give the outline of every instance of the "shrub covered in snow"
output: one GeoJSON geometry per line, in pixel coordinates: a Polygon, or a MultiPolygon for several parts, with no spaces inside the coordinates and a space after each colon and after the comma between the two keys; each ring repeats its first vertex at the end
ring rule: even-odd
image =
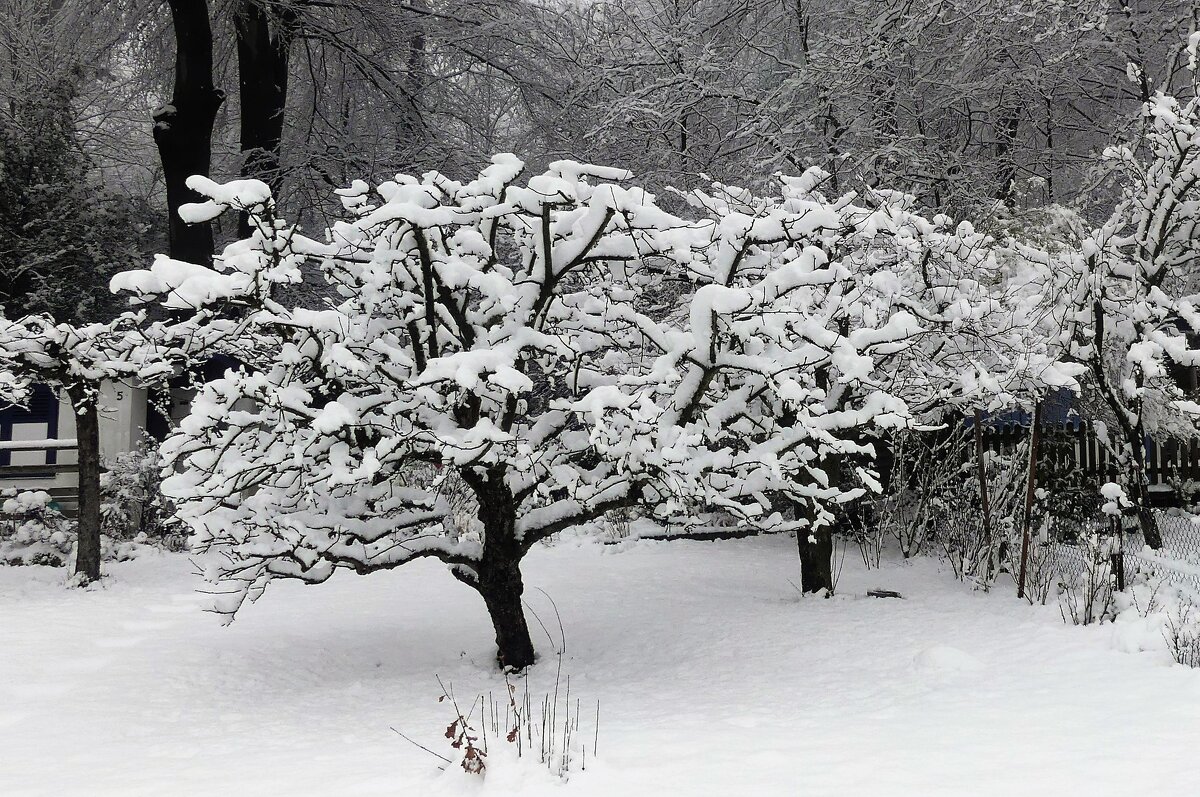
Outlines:
{"type": "MultiPolygon", "coordinates": [[[[44,491],[9,491],[0,504],[0,565],[41,565],[59,567],[68,565],[74,558],[77,542],[77,524],[61,512],[50,494],[44,491]]],[[[142,535],[131,541],[102,536],[100,542],[100,553],[103,560],[126,560],[136,555],[138,544],[146,541],[142,535]]]]}
{"type": "Polygon", "coordinates": [[[11,565],[39,565],[62,566],[67,563],[74,541],[74,530],[71,523],[57,508],[50,494],[44,491],[10,492],[0,505],[0,562],[11,565]]]}
{"type": "Polygon", "coordinates": [[[1116,609],[1117,575],[1114,571],[1114,556],[1120,556],[1120,541],[1117,535],[1111,533],[1111,527],[1101,524],[1097,524],[1080,532],[1071,550],[1079,559],[1079,566],[1066,569],[1062,572],[1059,587],[1059,602],[1064,619],[1077,625],[1086,625],[1112,618],[1116,609]]]}
{"type": "Polygon", "coordinates": [[[102,532],[110,538],[117,540],[134,540],[156,544],[171,550],[181,550],[185,540],[185,531],[182,525],[173,519],[174,505],[162,492],[162,473],[157,443],[147,436],[143,436],[134,449],[117,455],[111,459],[101,477],[102,512],[102,532]]]}

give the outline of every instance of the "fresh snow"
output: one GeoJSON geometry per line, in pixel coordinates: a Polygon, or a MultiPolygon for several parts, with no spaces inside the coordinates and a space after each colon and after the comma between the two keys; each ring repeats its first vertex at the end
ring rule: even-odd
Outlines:
{"type": "MultiPolygon", "coordinates": [[[[149,552],[131,562],[108,564],[109,579],[88,590],[64,588],[65,570],[0,567],[0,795],[386,794],[391,795],[955,795],[1189,795],[1200,790],[1200,673],[1173,664],[1165,652],[1122,653],[1114,626],[1066,627],[1054,607],[1028,607],[1003,588],[987,595],[969,590],[928,559],[866,572],[849,552],[834,599],[798,597],[794,542],[778,537],[728,542],[634,542],[613,546],[567,541],[534,550],[526,561],[527,601],[558,640],[551,595],[562,617],[566,646],[561,665],[586,718],[600,700],[599,758],[561,784],[531,763],[493,749],[485,781],[448,769],[395,734],[393,727],[443,755],[451,753],[443,732],[452,719],[434,678],[439,675],[461,698],[503,690],[482,600],[430,560],[364,578],[341,574],[316,590],[291,581],[277,583],[228,628],[208,613],[188,556],[149,552]],[[896,590],[903,599],[866,598],[876,588],[896,590]]],[[[529,676],[534,699],[552,689],[558,661],[536,621],[542,659],[529,676]]]]}

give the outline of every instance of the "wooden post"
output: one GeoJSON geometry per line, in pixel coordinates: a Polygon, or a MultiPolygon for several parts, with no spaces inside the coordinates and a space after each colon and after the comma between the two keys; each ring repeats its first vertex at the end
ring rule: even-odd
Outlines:
{"type": "Polygon", "coordinates": [[[1017,596],[1023,599],[1027,574],[1029,550],[1031,539],[1031,532],[1032,510],[1034,502],[1036,487],[1037,461],[1040,432],[1041,400],[1035,403],[1031,426],[1030,445],[1028,471],[1028,479],[1023,522],[1021,555],[1019,571],[1017,596]]]}
{"type": "Polygon", "coordinates": [[[1123,552],[1124,546],[1122,524],[1120,523],[1119,516],[1114,516],[1111,521],[1113,536],[1116,542],[1116,550],[1111,556],[1111,566],[1116,578],[1118,591],[1124,592],[1126,585],[1125,580],[1124,559],[1123,552]]]}
{"type": "Polygon", "coordinates": [[[974,437],[981,506],[983,517],[983,525],[984,537],[988,552],[986,577],[990,579],[992,568],[992,540],[989,492],[985,464],[985,452],[982,425],[982,412],[977,408],[974,413],[974,437]]]}

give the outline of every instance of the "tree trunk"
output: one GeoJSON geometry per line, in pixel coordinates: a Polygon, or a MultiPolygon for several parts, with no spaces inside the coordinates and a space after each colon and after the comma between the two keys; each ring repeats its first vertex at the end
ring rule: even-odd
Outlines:
{"type": "MultiPolygon", "coordinates": [[[[240,101],[240,130],[243,176],[263,180],[277,197],[281,187],[280,153],[287,100],[290,45],[295,32],[296,16],[294,8],[285,5],[274,8],[273,19],[262,0],[242,0],[235,14],[234,21],[237,39],[240,101]]],[[[239,217],[239,236],[246,237],[250,234],[248,216],[243,212],[239,217]]]]}
{"type": "Polygon", "coordinates": [[[517,560],[501,562],[489,562],[481,569],[478,589],[487,607],[496,634],[497,660],[501,668],[519,670],[535,663],[535,653],[523,609],[523,583],[517,560]]]}
{"type": "Polygon", "coordinates": [[[833,555],[833,542],[832,531],[827,527],[817,529],[800,529],[797,534],[801,574],[801,589],[803,593],[819,593],[823,591],[831,595],[834,589],[832,561],[833,555]]]}
{"type": "Polygon", "coordinates": [[[420,15],[430,12],[429,0],[416,0],[411,4],[421,13],[412,20],[410,27],[409,53],[404,85],[404,100],[396,110],[396,121],[397,134],[395,166],[402,171],[420,172],[418,165],[426,154],[427,136],[421,110],[421,104],[428,79],[428,61],[426,24],[420,15]]]}
{"type": "Polygon", "coordinates": [[[211,222],[188,225],[179,216],[179,208],[185,203],[202,201],[203,197],[187,188],[186,179],[193,175],[209,176],[211,164],[211,140],[217,111],[224,99],[224,93],[214,87],[212,80],[212,37],[207,0],[169,0],[177,46],[173,95],[170,102],[153,113],[153,131],[163,168],[169,216],[169,253],[172,258],[200,264],[210,264],[214,250],[211,222]]]}
{"type": "Polygon", "coordinates": [[[1138,527],[1143,536],[1144,543],[1152,549],[1158,550],[1163,547],[1163,543],[1160,530],[1149,504],[1149,492],[1146,488],[1145,480],[1142,476],[1145,471],[1139,471],[1135,476],[1135,483],[1132,487],[1132,495],[1138,527]]]}
{"type": "Polygon", "coordinates": [[[1035,405],[1031,423],[1031,432],[1026,491],[1022,532],[1022,543],[1020,559],[1017,598],[1024,598],[1031,540],[1032,513],[1037,485],[1037,464],[1040,435],[1041,401],[1039,400],[1035,405]]]}
{"type": "MultiPolygon", "coordinates": [[[[801,590],[805,593],[818,593],[824,590],[828,596],[834,592],[833,573],[833,528],[827,526],[817,529],[812,528],[816,518],[815,506],[808,502],[794,502],[795,518],[800,519],[806,517],[809,524],[796,532],[801,572],[801,590]]],[[[824,458],[821,464],[831,484],[841,484],[843,459],[837,455],[824,458]]]]}
{"type": "Polygon", "coordinates": [[[475,568],[476,581],[473,585],[484,599],[496,634],[497,660],[501,668],[519,670],[535,663],[535,653],[524,613],[522,599],[524,587],[519,564],[525,551],[516,535],[516,502],[501,472],[489,473],[487,477],[480,477],[467,471],[462,474],[475,493],[479,503],[479,517],[484,527],[483,551],[481,560],[475,568]]]}
{"type": "Polygon", "coordinates": [[[101,553],[100,534],[100,454],[97,397],[95,392],[81,385],[67,390],[75,413],[78,453],[79,500],[78,505],[78,536],[75,572],[85,583],[98,580],[100,576],[101,553]]]}
{"type": "Polygon", "coordinates": [[[987,549],[987,556],[984,577],[990,580],[994,570],[994,548],[992,538],[989,485],[986,473],[985,453],[983,433],[983,418],[981,410],[977,409],[974,412],[974,422],[973,426],[977,475],[982,516],[984,543],[987,549]]]}

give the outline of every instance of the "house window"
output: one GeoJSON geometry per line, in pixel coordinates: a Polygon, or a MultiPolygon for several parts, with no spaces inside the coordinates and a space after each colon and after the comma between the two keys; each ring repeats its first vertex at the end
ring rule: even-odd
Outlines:
{"type": "MultiPolygon", "coordinates": [[[[13,406],[0,410],[0,441],[54,439],[58,437],[59,402],[55,391],[44,385],[35,385],[31,391],[25,407],[13,406]]],[[[52,465],[57,463],[57,450],[50,449],[45,451],[17,452],[16,455],[21,461],[16,464],[52,465]],[[38,461],[27,461],[31,457],[36,457],[38,461]]],[[[0,467],[13,465],[14,452],[0,449],[0,467]]]]}

